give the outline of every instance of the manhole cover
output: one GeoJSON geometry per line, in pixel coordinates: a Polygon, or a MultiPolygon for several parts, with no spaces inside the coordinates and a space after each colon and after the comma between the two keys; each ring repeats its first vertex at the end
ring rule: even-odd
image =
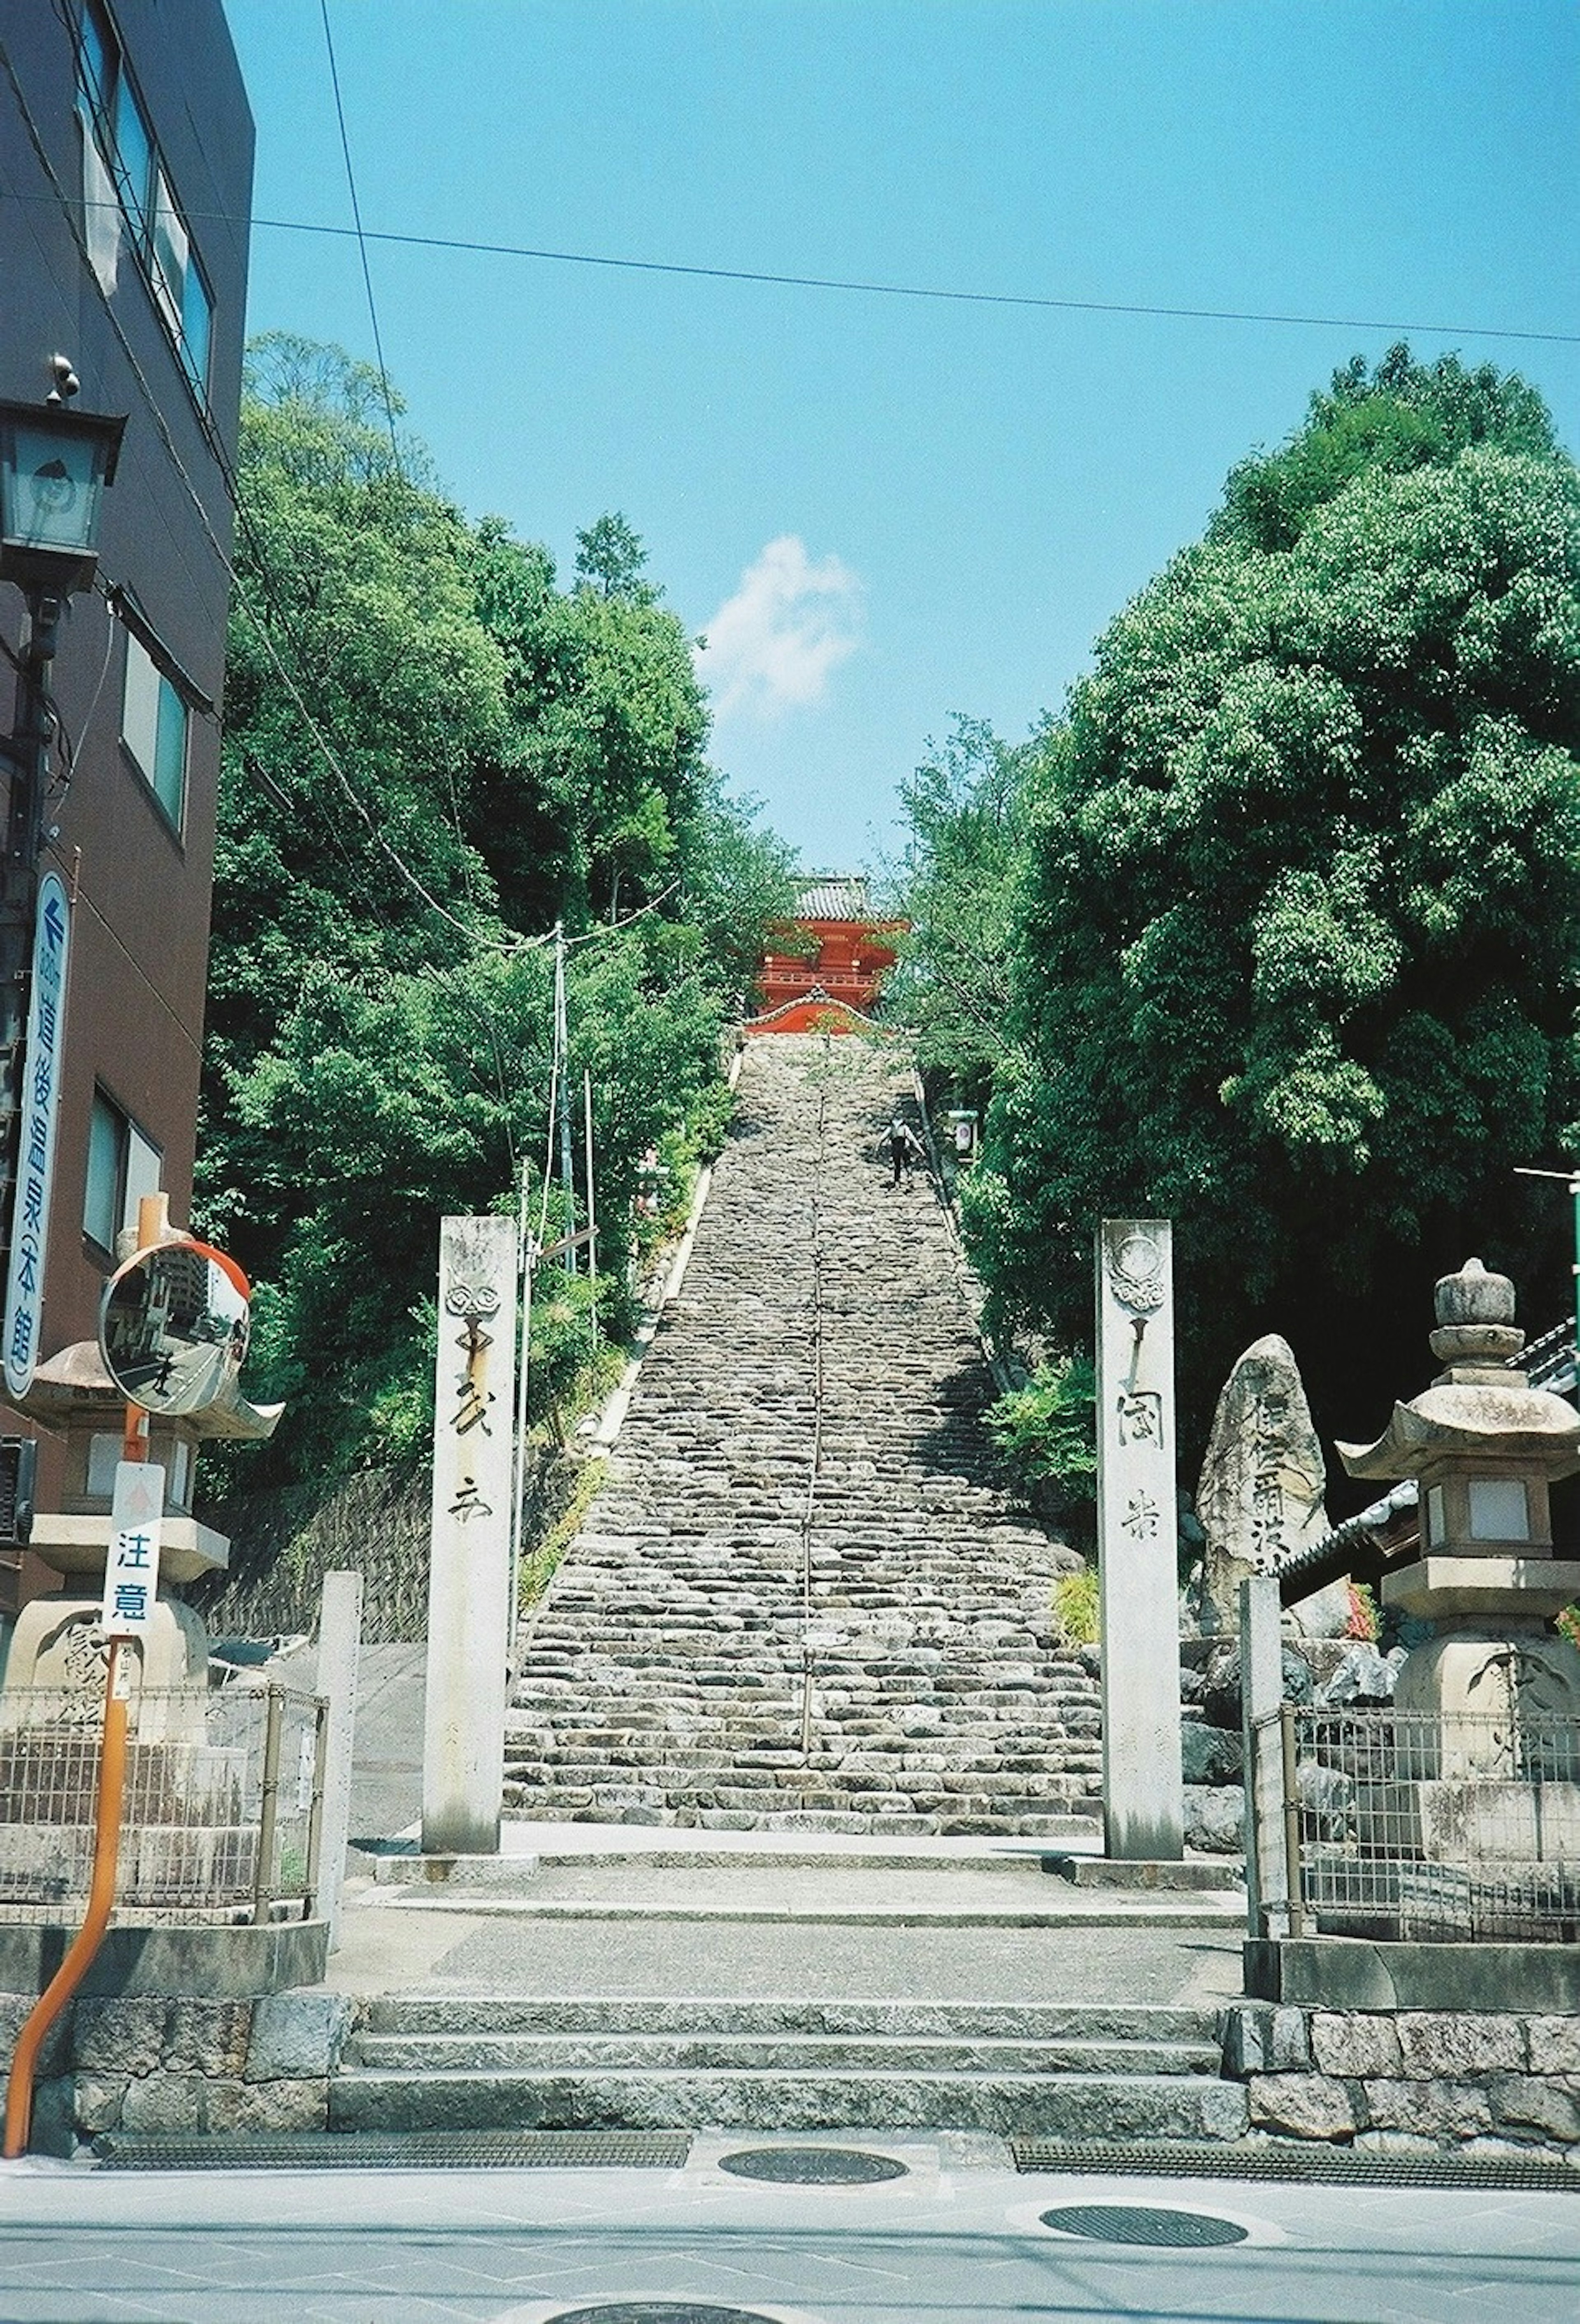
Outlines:
{"type": "Polygon", "coordinates": [[[805,2185],[850,2185],[877,2183],[908,2174],[907,2166],[892,2158],[859,2151],[819,2146],[743,2151],[722,2158],[719,2167],[731,2174],[757,2181],[805,2185]]]}
{"type": "Polygon", "coordinates": [[[1060,2232],[1102,2241],[1149,2246],[1198,2247],[1235,2244],[1247,2239],[1247,2230],[1237,2223],[1207,2214],[1160,2209],[1102,2205],[1076,2205],[1042,2212],[1043,2224],[1060,2232]]]}
{"type": "Polygon", "coordinates": [[[772,2324],[760,2312],[699,2303],[638,2301],[584,2307],[557,2314],[549,2324],[772,2324]]]}

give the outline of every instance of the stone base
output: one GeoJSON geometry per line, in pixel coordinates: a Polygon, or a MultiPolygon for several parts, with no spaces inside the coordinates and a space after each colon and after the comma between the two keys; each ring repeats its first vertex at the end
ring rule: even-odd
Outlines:
{"type": "Polygon", "coordinates": [[[378,1884],[404,1887],[434,1887],[508,1893],[529,1886],[540,1870],[537,1855],[500,1853],[486,1855],[416,1853],[379,1855],[373,1861],[374,1877],[378,1884]]]}
{"type": "Polygon", "coordinates": [[[1041,1868],[1076,1887],[1088,1890],[1200,1891],[1234,1890],[1243,1885],[1238,1868],[1220,1859],[1192,1858],[1175,1859],[1118,1859],[1049,1851],[1041,1856],[1041,1868]]]}
{"type": "MultiPolygon", "coordinates": [[[[283,1990],[258,1998],[121,1997],[76,2000],[46,2036],[34,2097],[32,2150],[71,2157],[81,2142],[117,2129],[148,2135],[319,2131],[327,2128],[329,2078],[336,2070],[350,2024],[350,2004],[336,1993],[283,1990]]],[[[8,2061],[32,2004],[28,1994],[0,1992],[0,2057],[8,2061]]]]}
{"type": "Polygon", "coordinates": [[[1248,1940],[1243,1951],[1246,1996],[1270,2002],[1356,2011],[1400,2010],[1496,2012],[1580,2013],[1580,1947],[1561,1944],[1431,1943],[1331,1937],[1248,1940]]]}
{"type": "MultiPolygon", "coordinates": [[[[48,1716],[97,1720],[104,1698],[104,1664],[89,1639],[100,1621],[101,1599],[58,1594],[33,1600],[17,1616],[5,1656],[5,1683],[0,1690],[0,1728],[25,1727],[38,1721],[41,1703],[28,1689],[56,1691],[60,1702],[49,1707],[48,1716]]],[[[139,1669],[130,1710],[133,1734],[139,1741],[180,1740],[201,1744],[207,1736],[208,1642],[204,1622],[189,1607],[161,1591],[134,1662],[139,1669]],[[140,1704],[142,1691],[152,1699],[140,1704]]]]}
{"type": "MultiPolygon", "coordinates": [[[[328,1960],[328,1923],[318,1920],[250,1926],[115,1926],[107,1932],[79,1991],[85,1996],[184,1996],[245,1999],[322,1981],[328,1960]]],[[[75,1929],[33,1923],[0,1923],[0,1993],[41,1993],[59,1968],[75,1929]]]]}
{"type": "Polygon", "coordinates": [[[1223,2024],[1224,2073],[1246,2083],[1249,2126],[1253,2135],[1351,2146],[1360,2151],[1536,2154],[1580,2164],[1580,2030],[1569,2014],[1513,2003],[1497,2008],[1317,2006],[1286,2000],[1278,2006],[1253,1999],[1230,2006],[1223,2024]]]}
{"type": "Polygon", "coordinates": [[[1484,1869],[1488,1880],[1529,1878],[1538,1867],[1580,1865],[1580,1783],[1566,1781],[1497,1781],[1482,1772],[1474,1775],[1356,1784],[1354,1802],[1356,1839],[1363,1855],[1374,1847],[1381,1857],[1484,1869]]]}

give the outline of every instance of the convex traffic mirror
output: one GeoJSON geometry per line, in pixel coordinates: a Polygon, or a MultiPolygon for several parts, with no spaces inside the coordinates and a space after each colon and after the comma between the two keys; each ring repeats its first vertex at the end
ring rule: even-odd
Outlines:
{"type": "Polygon", "coordinates": [[[100,1310],[99,1348],[107,1372],[129,1402],[153,1415],[193,1415],[217,1402],[235,1383],[246,1351],[249,1332],[248,1286],[240,1269],[226,1255],[189,1239],[140,1250],[106,1283],[100,1310]]]}

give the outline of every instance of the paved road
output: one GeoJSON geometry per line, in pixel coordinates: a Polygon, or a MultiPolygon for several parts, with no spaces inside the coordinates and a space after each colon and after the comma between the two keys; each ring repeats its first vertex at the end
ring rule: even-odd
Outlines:
{"type": "Polygon", "coordinates": [[[744,2135],[699,2135],[685,2171],[126,2174],[31,2162],[0,2167],[0,2316],[16,2324],[416,2324],[443,2319],[536,2324],[1025,2324],[1025,2319],[1147,2319],[1163,2324],[1437,2324],[1459,2316],[1517,2317],[1521,2324],[1570,2324],[1580,2310],[1580,2184],[1574,2195],[1272,2186],[1255,2182],[1016,2176],[994,2142],[961,2137],[862,2142],[908,2164],[906,2176],[875,2188],[784,2189],[731,2178],[717,2167],[744,2135]],[[1138,2249],[1051,2231],[1041,2214],[1080,2203],[1203,2215],[1243,2228],[1243,2240],[1207,2250],[1138,2249]]]}

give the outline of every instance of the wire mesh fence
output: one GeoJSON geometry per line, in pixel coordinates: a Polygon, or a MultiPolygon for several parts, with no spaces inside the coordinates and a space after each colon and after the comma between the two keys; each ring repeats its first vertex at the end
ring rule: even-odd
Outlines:
{"type": "Polygon", "coordinates": [[[1437,1941],[1574,1941],[1580,1938],[1580,1729],[1574,1721],[1539,1714],[1326,1710],[1286,1705],[1256,1730],[1257,1757],[1276,1752],[1283,1793],[1289,1929],[1437,1941]]]}
{"type": "MultiPolygon", "coordinates": [[[[133,1689],[128,1703],[128,1736],[116,1891],[116,1917],[178,1923],[310,1917],[317,1891],[328,1727],[325,1700],[280,1686],[236,1680],[218,1689],[133,1689]]],[[[0,1694],[0,1921],[71,1919],[86,1902],[92,1871],[102,1738],[102,1695],[92,1690],[12,1688],[0,1694]]]]}

